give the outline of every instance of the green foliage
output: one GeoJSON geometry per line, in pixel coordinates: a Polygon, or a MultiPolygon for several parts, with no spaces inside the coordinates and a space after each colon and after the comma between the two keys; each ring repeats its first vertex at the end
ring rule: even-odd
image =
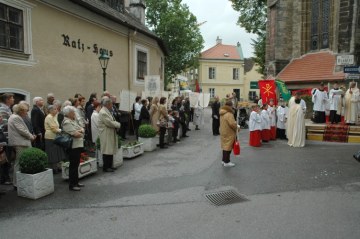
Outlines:
{"type": "Polygon", "coordinates": [[[252,39],[253,43],[255,57],[253,59],[261,68],[257,71],[262,74],[265,74],[265,68],[266,34],[267,8],[267,0],[231,0],[233,9],[239,12],[240,16],[239,16],[237,24],[245,28],[246,32],[257,34],[258,36],[257,40],[252,39]]]}
{"type": "Polygon", "coordinates": [[[19,160],[20,169],[21,173],[30,174],[36,174],[45,171],[48,164],[48,159],[47,154],[43,151],[39,149],[35,148],[28,148],[24,150],[20,153],[19,160]]]}
{"type": "Polygon", "coordinates": [[[100,144],[100,140],[99,136],[96,140],[96,149],[99,150],[100,150],[101,146],[100,144]]]}
{"type": "Polygon", "coordinates": [[[123,146],[124,148],[131,147],[141,144],[139,141],[134,141],[130,142],[126,144],[123,146]]]}
{"type": "Polygon", "coordinates": [[[150,125],[148,124],[144,124],[139,127],[138,132],[139,137],[146,138],[151,138],[156,136],[157,134],[156,130],[150,125]]]}
{"type": "Polygon", "coordinates": [[[166,89],[167,84],[171,81],[173,77],[180,73],[184,70],[189,68],[198,66],[198,61],[204,41],[199,28],[196,17],[190,12],[188,7],[186,4],[182,4],[182,0],[146,0],[146,7],[147,5],[146,15],[147,25],[163,40],[169,51],[169,55],[165,57],[165,80],[164,89],[166,89]]]}

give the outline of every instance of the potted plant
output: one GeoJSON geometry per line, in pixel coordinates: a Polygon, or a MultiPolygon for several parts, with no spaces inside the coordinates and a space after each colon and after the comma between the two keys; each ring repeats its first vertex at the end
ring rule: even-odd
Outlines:
{"type": "Polygon", "coordinates": [[[35,148],[27,148],[22,151],[19,157],[19,161],[20,171],[16,172],[17,182],[17,192],[18,196],[25,197],[32,199],[37,199],[44,196],[54,192],[54,184],[53,173],[52,169],[47,169],[48,161],[47,154],[43,151],[39,149],[35,148]]]}
{"type": "Polygon", "coordinates": [[[138,132],[139,138],[139,142],[143,143],[144,145],[143,144],[144,151],[153,151],[156,149],[157,141],[158,141],[157,138],[155,138],[157,134],[156,130],[150,125],[148,124],[144,124],[139,127],[138,132]]]}
{"type": "MultiPolygon", "coordinates": [[[[78,169],[78,177],[81,178],[93,173],[97,172],[97,162],[96,158],[94,158],[90,157],[87,153],[83,152],[80,156],[80,163],[78,169]]],[[[69,177],[69,162],[63,162],[62,165],[62,178],[64,179],[68,179],[69,177]]]]}
{"type": "MultiPolygon", "coordinates": [[[[116,168],[122,165],[123,163],[123,151],[121,147],[122,143],[122,139],[119,135],[118,138],[118,150],[116,154],[114,155],[113,159],[113,163],[112,167],[116,168]]],[[[96,156],[98,164],[99,167],[103,167],[103,163],[102,154],[100,150],[101,148],[100,142],[100,138],[97,138],[96,143],[96,156]]]]}
{"type": "Polygon", "coordinates": [[[122,146],[123,152],[123,158],[133,158],[139,155],[143,154],[144,150],[143,145],[144,144],[138,141],[132,141],[134,142],[130,142],[122,146]]]}

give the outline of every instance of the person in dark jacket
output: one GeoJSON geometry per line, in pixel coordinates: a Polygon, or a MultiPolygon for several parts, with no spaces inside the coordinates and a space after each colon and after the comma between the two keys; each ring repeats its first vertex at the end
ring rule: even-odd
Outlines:
{"type": "Polygon", "coordinates": [[[42,150],[45,150],[45,143],[44,139],[45,129],[44,123],[46,115],[45,114],[43,110],[44,101],[42,97],[34,97],[33,102],[34,106],[31,112],[31,122],[33,127],[34,133],[37,136],[33,146],[42,150]]]}
{"type": "Polygon", "coordinates": [[[220,125],[220,112],[219,114],[220,106],[219,97],[217,96],[215,96],[215,100],[212,105],[212,127],[213,135],[215,136],[220,135],[219,129],[220,125]]]}
{"type": "Polygon", "coordinates": [[[139,118],[140,122],[140,124],[150,124],[150,114],[148,108],[148,100],[146,99],[142,99],[141,102],[142,105],[140,114],[139,118]]]}

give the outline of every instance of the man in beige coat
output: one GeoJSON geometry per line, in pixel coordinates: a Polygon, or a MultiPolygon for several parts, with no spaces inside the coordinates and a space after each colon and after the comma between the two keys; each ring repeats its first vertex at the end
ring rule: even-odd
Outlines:
{"type": "Polygon", "coordinates": [[[110,98],[104,97],[101,102],[103,106],[99,113],[98,128],[99,132],[100,144],[100,149],[103,156],[103,172],[114,172],[115,168],[112,167],[113,161],[113,155],[117,153],[118,147],[118,137],[115,129],[120,129],[120,123],[116,121],[111,112],[112,108],[112,102],[110,98]]]}

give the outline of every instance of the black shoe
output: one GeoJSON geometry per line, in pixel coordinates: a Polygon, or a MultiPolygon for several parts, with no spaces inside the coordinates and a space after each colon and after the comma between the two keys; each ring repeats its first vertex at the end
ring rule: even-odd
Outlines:
{"type": "Polygon", "coordinates": [[[110,168],[106,169],[103,169],[103,172],[114,172],[114,170],[110,168]]]}
{"type": "Polygon", "coordinates": [[[160,146],[160,148],[165,149],[169,147],[166,146],[160,146]]]}
{"type": "Polygon", "coordinates": [[[190,136],[184,135],[181,137],[188,137],[190,136]]]}
{"type": "Polygon", "coordinates": [[[79,183],[78,182],[77,187],[85,187],[85,185],[83,184],[79,183]]]}
{"type": "Polygon", "coordinates": [[[72,186],[74,187],[69,187],[69,190],[72,191],[80,191],[81,189],[81,188],[77,186],[72,186]]]}
{"type": "Polygon", "coordinates": [[[195,130],[201,130],[199,128],[195,128],[195,130]]]}
{"type": "Polygon", "coordinates": [[[118,169],[114,167],[109,168],[113,170],[114,170],[114,171],[118,169]]]}

